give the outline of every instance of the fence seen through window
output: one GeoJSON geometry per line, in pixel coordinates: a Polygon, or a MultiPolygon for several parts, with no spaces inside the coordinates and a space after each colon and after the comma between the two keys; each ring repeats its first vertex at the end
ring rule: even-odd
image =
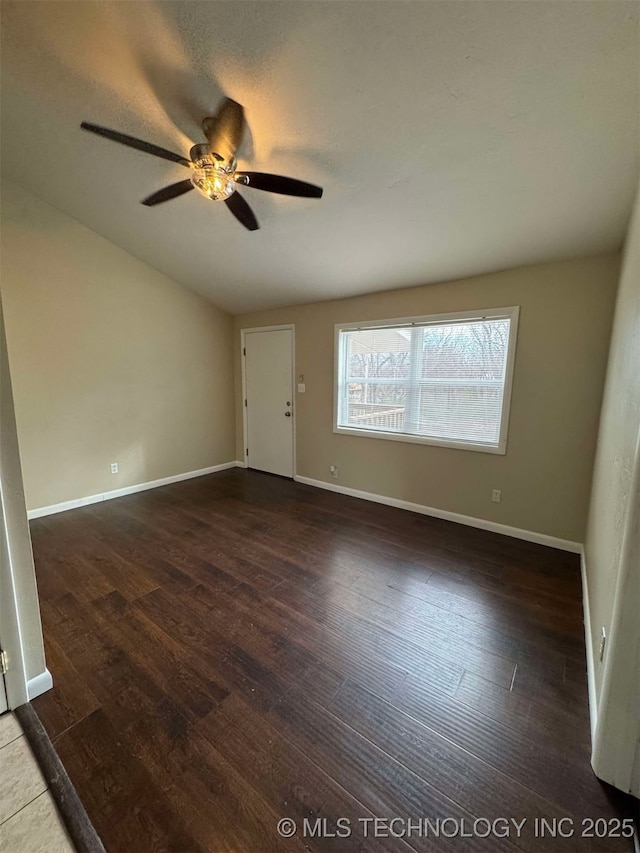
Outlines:
{"type": "Polygon", "coordinates": [[[341,329],[339,333],[337,428],[397,434],[496,447],[500,444],[512,322],[512,316],[487,316],[478,319],[452,320],[423,324],[352,329],[341,329]]]}

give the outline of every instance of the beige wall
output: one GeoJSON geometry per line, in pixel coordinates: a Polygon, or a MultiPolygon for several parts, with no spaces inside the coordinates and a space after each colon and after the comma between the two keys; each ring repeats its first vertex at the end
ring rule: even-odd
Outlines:
{"type": "MultiPolygon", "coordinates": [[[[595,681],[598,700],[601,692],[603,669],[597,654],[602,626],[611,635],[615,591],[623,566],[622,551],[625,528],[631,523],[630,510],[634,466],[638,466],[637,450],[640,427],[640,206],[637,200],[635,213],[628,235],[616,309],[594,470],[593,487],[585,549],[593,649],[595,663],[595,681]]],[[[637,576],[638,564],[632,569],[637,576]]],[[[637,627],[637,610],[634,621],[637,627]]]]}
{"type": "Polygon", "coordinates": [[[297,474],[329,482],[329,465],[338,465],[341,485],[574,541],[583,542],[593,459],[620,257],[612,255],[518,269],[456,282],[243,315],[235,318],[237,459],[243,459],[239,329],[294,322],[296,329],[296,373],[305,375],[306,393],[297,395],[297,474]],[[521,305],[507,454],[503,456],[332,433],[334,324],[504,306],[521,305]],[[502,489],[502,504],[490,501],[492,488],[502,489]]]}
{"type": "Polygon", "coordinates": [[[12,183],[3,183],[0,275],[27,505],[32,509],[231,461],[234,457],[231,318],[201,298],[12,183]],[[119,462],[119,474],[110,474],[111,462],[119,462]]]}

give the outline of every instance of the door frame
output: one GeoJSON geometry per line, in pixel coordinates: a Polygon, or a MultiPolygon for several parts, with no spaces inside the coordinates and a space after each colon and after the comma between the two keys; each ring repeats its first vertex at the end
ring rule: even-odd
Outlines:
{"type": "Polygon", "coordinates": [[[242,467],[248,468],[247,450],[248,436],[247,409],[245,402],[247,398],[246,379],[246,364],[245,347],[246,335],[254,333],[289,330],[291,334],[291,363],[292,407],[293,421],[292,462],[293,480],[297,476],[296,461],[297,408],[296,389],[296,369],[295,358],[296,354],[295,337],[295,324],[277,325],[245,328],[241,329],[240,353],[242,384],[242,397],[241,404],[242,408],[243,434],[242,467]]]}

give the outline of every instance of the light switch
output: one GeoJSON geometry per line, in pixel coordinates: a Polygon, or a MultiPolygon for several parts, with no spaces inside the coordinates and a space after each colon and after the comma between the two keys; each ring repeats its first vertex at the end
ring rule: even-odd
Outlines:
{"type": "Polygon", "coordinates": [[[304,393],[306,389],[306,387],[304,383],[298,383],[297,388],[298,393],[304,393]]]}

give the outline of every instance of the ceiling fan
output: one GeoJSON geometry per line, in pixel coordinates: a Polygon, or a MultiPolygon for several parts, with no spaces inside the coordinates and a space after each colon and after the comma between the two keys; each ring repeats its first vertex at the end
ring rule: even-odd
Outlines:
{"type": "Polygon", "coordinates": [[[80,123],[83,129],[125,145],[184,166],[192,171],[190,178],[164,187],[143,200],[142,205],[151,206],[173,199],[195,188],[209,200],[223,200],[231,212],[249,231],[257,230],[259,226],[251,207],[236,190],[237,184],[280,194],[303,197],[320,198],[323,193],[322,188],[296,179],[262,172],[236,170],[236,153],[241,143],[244,127],[244,109],[239,103],[227,98],[222,103],[214,116],[203,118],[202,127],[208,143],[196,144],[191,148],[188,159],[163,148],[116,131],[86,122],[80,123]]]}

